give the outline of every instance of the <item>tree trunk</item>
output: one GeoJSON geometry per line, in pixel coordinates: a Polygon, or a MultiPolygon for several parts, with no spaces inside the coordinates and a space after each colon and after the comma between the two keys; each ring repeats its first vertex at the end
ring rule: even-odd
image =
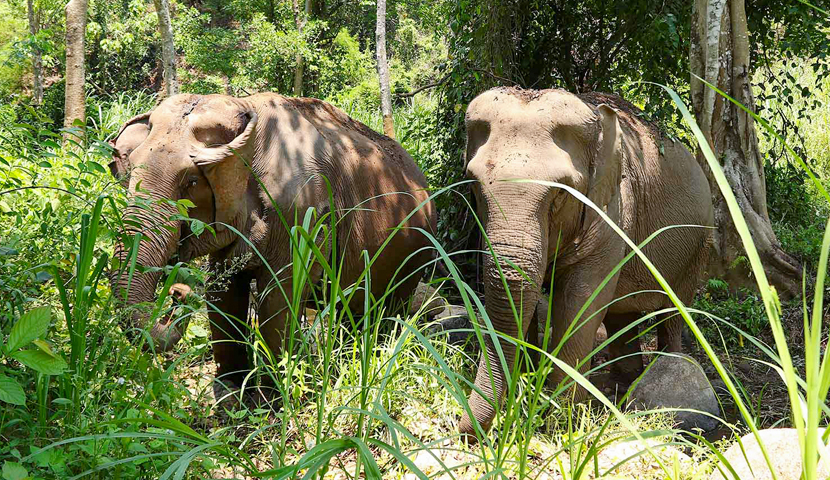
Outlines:
{"type": "MultiPolygon", "coordinates": [[[[64,128],[71,128],[77,119],[85,126],[85,31],[87,19],[87,0],[69,0],[65,8],[66,22],[66,49],[65,72],[65,111],[64,128]]],[[[66,134],[64,139],[68,139],[72,135],[66,134]]]]}
{"type": "MultiPolygon", "coordinates": [[[[304,11],[301,15],[299,7],[299,0],[292,0],[292,7],[295,19],[295,23],[299,36],[302,37],[303,30],[311,11],[311,0],[305,0],[304,11]]],[[[297,51],[295,59],[296,65],[294,74],[293,91],[293,95],[302,97],[304,65],[304,59],[301,52],[297,51]]]]}
{"type": "MultiPolygon", "coordinates": [[[[771,225],[767,209],[763,158],[760,153],[753,118],[699,80],[694,75],[701,77],[751,110],[755,108],[751,87],[751,75],[747,21],[744,0],[694,0],[692,23],[691,65],[693,74],[691,81],[691,97],[696,120],[719,159],[734,192],[764,265],[766,274],[781,296],[786,297],[799,294],[801,270],[799,262],[783,251],[771,225]]],[[[716,228],[714,252],[709,270],[711,274],[724,276],[733,287],[747,286],[754,287],[748,263],[739,259],[746,254],[725,203],[702,155],[698,150],[698,160],[709,178],[715,207],[715,224],[716,228]]]]}
{"type": "Polygon", "coordinates": [[[33,88],[32,99],[34,104],[38,105],[42,104],[43,98],[42,73],[42,58],[41,53],[36,41],[36,36],[39,31],[39,16],[35,12],[33,0],[27,0],[27,6],[29,29],[34,45],[32,50],[33,78],[33,88]]]}
{"type": "Polygon", "coordinates": [[[381,105],[383,120],[383,127],[385,135],[393,139],[395,138],[391,99],[389,72],[386,50],[386,0],[377,0],[376,46],[377,66],[380,85],[381,101],[381,105]]]}
{"type": "Polygon", "coordinates": [[[177,94],[179,89],[178,84],[176,68],[176,61],[173,30],[172,27],[169,6],[169,0],[153,0],[158,17],[159,28],[162,41],[163,87],[164,97],[168,97],[177,94]]]}

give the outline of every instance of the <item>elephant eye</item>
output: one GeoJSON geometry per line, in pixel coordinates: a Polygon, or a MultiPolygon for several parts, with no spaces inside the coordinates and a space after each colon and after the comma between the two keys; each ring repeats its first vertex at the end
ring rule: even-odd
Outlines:
{"type": "Polygon", "coordinates": [[[196,186],[198,182],[198,178],[194,176],[191,176],[188,180],[186,186],[188,189],[192,188],[196,186]]]}

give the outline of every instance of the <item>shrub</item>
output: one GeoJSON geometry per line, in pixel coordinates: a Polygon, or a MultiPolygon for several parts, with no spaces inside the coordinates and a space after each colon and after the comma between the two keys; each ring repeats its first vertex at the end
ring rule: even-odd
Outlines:
{"type": "Polygon", "coordinates": [[[728,285],[721,280],[713,279],[708,282],[706,288],[696,299],[694,305],[696,309],[704,311],[726,322],[725,324],[713,320],[703,326],[703,330],[707,337],[717,343],[721,343],[724,348],[730,350],[734,348],[744,346],[744,336],[735,331],[734,326],[751,336],[757,336],[768,328],[768,322],[763,304],[757,293],[744,289],[734,294],[729,292],[728,285]]]}

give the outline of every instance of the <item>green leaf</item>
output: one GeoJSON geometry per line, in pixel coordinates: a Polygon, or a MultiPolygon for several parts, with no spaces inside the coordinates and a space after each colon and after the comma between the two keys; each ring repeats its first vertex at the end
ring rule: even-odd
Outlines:
{"type": "Polygon", "coordinates": [[[8,204],[4,201],[0,200],[0,213],[10,213],[11,211],[11,209],[8,204]]]}
{"type": "Polygon", "coordinates": [[[52,168],[52,164],[50,162],[43,160],[45,161],[40,161],[38,164],[40,167],[49,169],[52,168]]]}
{"type": "Polygon", "coordinates": [[[2,476],[3,480],[23,480],[29,477],[28,472],[20,463],[15,462],[5,461],[2,470],[2,476]]]}
{"type": "Polygon", "coordinates": [[[205,223],[199,220],[194,219],[191,223],[191,232],[197,237],[198,237],[202,234],[205,229],[205,223]]]}
{"type": "Polygon", "coordinates": [[[41,350],[23,350],[14,353],[10,356],[27,366],[41,373],[48,375],[58,375],[67,370],[67,364],[63,359],[53,354],[47,353],[41,350]]]}
{"type": "Polygon", "coordinates": [[[32,342],[34,339],[44,337],[51,322],[51,307],[40,307],[29,311],[20,318],[12,328],[7,345],[7,351],[11,353],[32,342]]]}
{"type": "Polygon", "coordinates": [[[100,164],[94,161],[87,161],[86,164],[90,170],[100,173],[107,173],[107,170],[100,164]]]}
{"type": "Polygon", "coordinates": [[[35,276],[35,280],[39,283],[43,283],[52,279],[52,276],[46,271],[45,270],[38,272],[35,276]]]}
{"type": "Polygon", "coordinates": [[[59,357],[52,350],[50,344],[45,341],[40,339],[36,339],[31,343],[42,351],[53,357],[59,357]]]}
{"type": "Polygon", "coordinates": [[[15,405],[25,405],[25,393],[23,389],[16,380],[0,374],[0,401],[1,401],[15,405]]]}

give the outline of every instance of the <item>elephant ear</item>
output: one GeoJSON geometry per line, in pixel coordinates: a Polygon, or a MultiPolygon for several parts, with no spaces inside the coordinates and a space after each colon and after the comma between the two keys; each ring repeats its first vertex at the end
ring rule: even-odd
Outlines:
{"type": "Polygon", "coordinates": [[[621,179],[622,155],[622,134],[616,110],[606,104],[602,104],[597,107],[601,131],[599,141],[599,152],[590,165],[588,191],[588,198],[598,206],[603,208],[610,202],[619,186],[621,179]]]}
{"type": "Polygon", "coordinates": [[[109,145],[114,149],[112,153],[113,157],[108,166],[113,177],[117,179],[122,186],[127,187],[129,183],[129,174],[132,166],[129,160],[130,155],[146,138],[149,134],[149,119],[151,112],[147,112],[136,116],[128,120],[119,130],[115,137],[109,141],[109,145]]]}
{"type": "Polygon", "coordinates": [[[214,228],[218,231],[224,230],[245,206],[246,197],[243,193],[247,190],[247,186],[249,179],[249,168],[254,152],[258,117],[255,111],[248,111],[243,114],[240,129],[244,129],[232,141],[226,144],[207,147],[195,147],[191,155],[194,162],[200,169],[210,184],[214,196],[215,212],[215,223],[214,228]]]}

